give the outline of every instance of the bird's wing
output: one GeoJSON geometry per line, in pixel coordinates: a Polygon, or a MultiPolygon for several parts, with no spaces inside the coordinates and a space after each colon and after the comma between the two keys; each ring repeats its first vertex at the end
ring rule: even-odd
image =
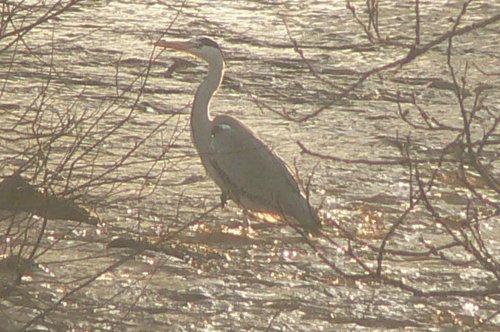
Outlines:
{"type": "MultiPolygon", "coordinates": [[[[214,119],[210,142],[211,156],[211,163],[223,179],[227,188],[223,188],[234,199],[245,205],[242,200],[258,202],[262,208],[267,207],[276,210],[276,197],[281,192],[296,192],[300,195],[300,190],[297,184],[285,162],[274,153],[245,125],[232,117],[221,115],[214,119]]],[[[251,209],[260,209],[256,207],[245,207],[251,209]]]]}

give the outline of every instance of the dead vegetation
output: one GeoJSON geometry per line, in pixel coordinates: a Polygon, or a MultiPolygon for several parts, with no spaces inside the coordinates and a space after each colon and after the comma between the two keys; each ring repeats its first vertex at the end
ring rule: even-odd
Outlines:
{"type": "MultiPolygon", "coordinates": [[[[142,97],[156,92],[148,84],[155,75],[151,68],[157,58],[152,49],[149,59],[140,62],[135,77],[124,79],[120,70],[128,61],[117,59],[112,83],[84,77],[71,87],[73,92],[59,101],[60,82],[68,82],[56,51],[58,45],[49,43],[43,56],[31,49],[27,37],[34,30],[78,8],[80,1],[59,0],[48,6],[42,2],[31,4],[4,2],[1,7],[0,48],[1,71],[0,110],[0,160],[2,180],[0,184],[0,255],[0,303],[8,330],[35,328],[39,323],[56,330],[74,327],[70,322],[81,310],[84,326],[135,327],[115,318],[109,322],[94,316],[96,303],[81,295],[93,287],[105,289],[98,281],[112,279],[116,271],[127,271],[127,263],[155,256],[151,252],[173,257],[182,263],[174,269],[198,269],[196,273],[227,272],[227,266],[236,262],[217,250],[199,244],[191,232],[204,229],[204,223],[218,213],[219,205],[209,206],[184,194],[183,186],[199,183],[201,178],[187,176],[186,160],[193,160],[181,137],[186,135],[185,108],[149,115],[142,97]],[[24,85],[31,87],[32,98],[29,106],[18,101],[15,87],[24,85]],[[21,71],[24,60],[39,61],[39,71],[21,71]],[[65,251],[81,246],[82,251],[76,257],[66,256],[65,251]],[[97,99],[92,86],[103,87],[97,99]],[[186,212],[185,205],[197,208],[196,213],[186,212]],[[68,272],[63,281],[56,278],[62,271],[68,272]],[[176,195],[164,196],[165,190],[172,190],[176,195]],[[152,124],[143,126],[153,116],[152,124]]],[[[367,39],[355,47],[376,49],[379,54],[396,47],[402,55],[370,69],[349,71],[353,84],[343,85],[331,79],[340,72],[318,69],[295,36],[292,25],[285,20],[289,45],[312,76],[333,92],[321,106],[307,113],[289,112],[250,96],[259,108],[278,114],[288,121],[306,123],[344,102],[378,98],[392,102],[393,110],[406,131],[394,132],[392,144],[398,148],[391,159],[347,158],[315,150],[306,142],[298,142],[302,152],[322,165],[341,164],[405,169],[406,202],[403,211],[387,220],[384,209],[376,209],[382,195],[350,206],[358,212],[357,218],[346,224],[324,209],[324,234],[316,238],[301,236],[284,243],[302,240],[300,249],[328,268],[316,273],[305,263],[297,264],[293,277],[326,287],[337,284],[366,285],[373,288],[384,287],[429,300],[438,313],[434,321],[470,329],[496,329],[499,309],[492,310],[500,295],[497,241],[500,208],[498,110],[491,92],[498,89],[498,72],[463,55],[458,38],[498,23],[500,14],[463,24],[472,1],[467,1],[453,19],[448,31],[429,39],[422,36],[421,3],[417,0],[413,9],[414,29],[399,37],[385,36],[378,0],[356,5],[347,0],[347,8],[367,39]],[[422,81],[422,77],[397,76],[403,67],[415,65],[437,47],[444,48],[443,59],[447,75],[422,81]],[[450,91],[455,101],[454,120],[426,107],[434,101],[424,100],[418,89],[430,87],[450,91]],[[473,300],[486,308],[471,319],[450,309],[440,310],[432,299],[473,300]],[[395,89],[387,94],[372,93],[364,84],[369,80],[395,83],[395,89]],[[430,261],[435,268],[406,275],[397,268],[430,261]],[[421,140],[429,131],[449,138],[438,147],[421,140]],[[474,281],[454,279],[442,284],[440,270],[474,277],[474,281]],[[482,78],[484,83],[470,83],[471,70],[482,78]],[[376,228],[373,232],[360,229],[359,225],[376,228]],[[443,201],[456,203],[442,206],[443,201]]],[[[153,283],[155,272],[163,268],[159,261],[144,275],[126,285],[117,294],[107,294],[102,308],[119,302],[113,300],[133,294],[127,312],[155,312],[141,302],[144,290],[133,282],[153,283]]],[[[307,313],[312,307],[306,298],[299,298],[276,307],[275,315],[269,318],[268,330],[272,330],[280,315],[300,309],[307,313]]],[[[323,307],[312,311],[333,323],[352,323],[379,328],[377,320],[334,317],[323,307]]],[[[276,288],[277,280],[255,281],[246,270],[234,274],[246,283],[255,282],[276,288]]],[[[386,320],[382,327],[420,326],[411,321],[401,322],[386,320]]],[[[248,245],[277,248],[272,237],[248,245]]],[[[207,295],[187,294],[184,300],[203,301],[207,295]]],[[[230,246],[239,240],[225,234],[224,238],[230,246]]],[[[180,14],[185,4],[168,7],[180,14]]],[[[272,260],[263,251],[255,259],[272,260]]],[[[175,25],[176,15],[163,34],[175,25]]]]}

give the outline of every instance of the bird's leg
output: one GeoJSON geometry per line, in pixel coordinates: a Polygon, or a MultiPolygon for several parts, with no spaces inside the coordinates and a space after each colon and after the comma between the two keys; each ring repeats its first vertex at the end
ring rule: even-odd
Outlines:
{"type": "Polygon", "coordinates": [[[244,209],[243,212],[243,225],[244,229],[243,230],[243,234],[248,237],[254,232],[252,228],[251,227],[248,216],[248,210],[244,209]]]}
{"type": "Polygon", "coordinates": [[[221,204],[221,208],[224,208],[227,202],[227,196],[225,192],[222,192],[220,196],[221,204]]]}
{"type": "Polygon", "coordinates": [[[245,208],[245,210],[243,210],[243,224],[246,229],[247,229],[251,226],[250,225],[248,217],[248,212],[245,208]]]}

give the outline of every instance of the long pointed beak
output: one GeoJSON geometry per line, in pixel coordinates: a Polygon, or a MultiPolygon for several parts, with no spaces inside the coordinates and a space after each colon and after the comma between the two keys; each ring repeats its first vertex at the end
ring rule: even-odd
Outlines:
{"type": "Polygon", "coordinates": [[[173,41],[169,41],[161,40],[155,43],[155,45],[159,47],[168,48],[186,52],[189,52],[189,50],[192,46],[190,42],[173,41]]]}

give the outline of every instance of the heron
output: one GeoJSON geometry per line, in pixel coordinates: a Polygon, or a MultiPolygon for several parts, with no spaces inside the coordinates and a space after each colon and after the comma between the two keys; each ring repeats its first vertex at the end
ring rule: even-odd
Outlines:
{"type": "Polygon", "coordinates": [[[227,115],[219,115],[212,119],[210,115],[210,101],[222,83],[225,66],[224,56],[218,44],[210,38],[203,36],[184,41],[172,41],[160,40],[154,44],[159,47],[172,49],[188,53],[208,63],[208,74],[197,89],[193,100],[190,121],[192,140],[207,173],[222,190],[221,203],[223,208],[229,198],[243,209],[245,219],[248,212],[258,216],[268,216],[263,219],[285,220],[293,223],[309,233],[317,233],[322,225],[317,212],[302,193],[287,164],[275,153],[248,127],[237,119],[227,115]]]}

